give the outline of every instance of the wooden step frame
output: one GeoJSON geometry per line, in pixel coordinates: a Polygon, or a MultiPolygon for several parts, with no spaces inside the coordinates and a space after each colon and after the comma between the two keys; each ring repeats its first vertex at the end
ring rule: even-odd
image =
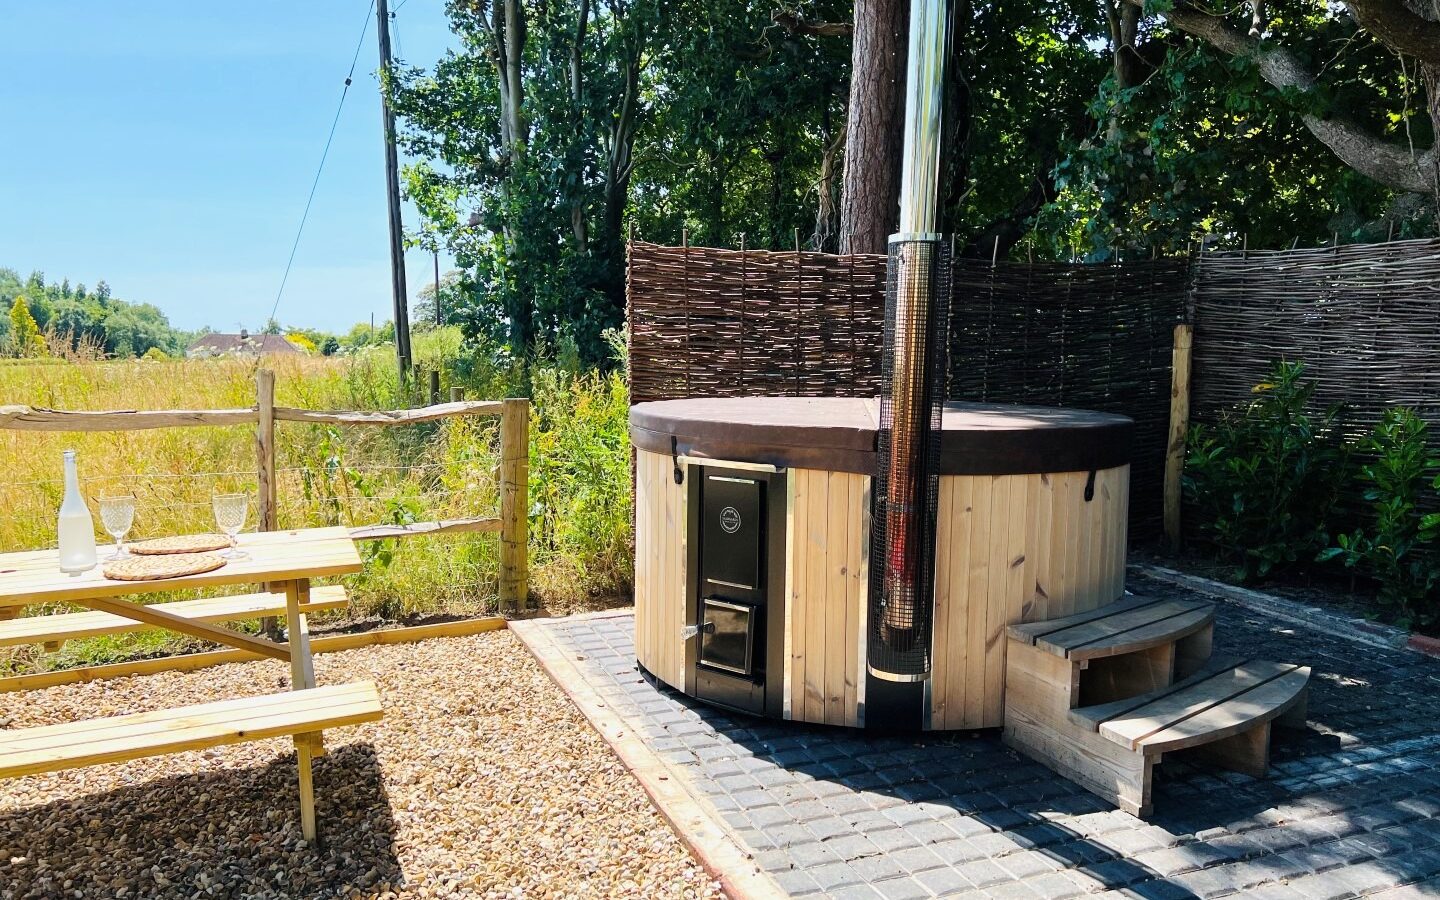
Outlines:
{"type": "Polygon", "coordinates": [[[1213,631],[1213,605],[1159,607],[1157,602],[1129,596],[1115,605],[1057,621],[1010,626],[1006,661],[1005,742],[1130,813],[1142,817],[1150,814],[1152,771],[1166,752],[1187,751],[1217,764],[1259,777],[1268,769],[1271,723],[1304,725],[1310,669],[1297,665],[1210,659],[1213,631]]]}
{"type": "Polygon", "coordinates": [[[1004,742],[1133,815],[1145,817],[1151,810],[1151,783],[1155,757],[1124,748],[1093,731],[1082,730],[1069,721],[1069,713],[1078,703],[1080,692],[1080,665],[1013,639],[1007,649],[1004,742]]]}
{"type": "MultiPolygon", "coordinates": [[[[66,641],[105,635],[158,630],[156,626],[106,612],[89,610],[81,612],[17,617],[0,622],[0,647],[43,643],[47,652],[55,652],[66,641]]],[[[153,604],[150,608],[195,621],[210,623],[227,622],[286,615],[286,594],[282,591],[257,593],[153,604]]],[[[349,602],[343,585],[312,587],[308,600],[300,609],[305,613],[343,609],[349,602]]]]}

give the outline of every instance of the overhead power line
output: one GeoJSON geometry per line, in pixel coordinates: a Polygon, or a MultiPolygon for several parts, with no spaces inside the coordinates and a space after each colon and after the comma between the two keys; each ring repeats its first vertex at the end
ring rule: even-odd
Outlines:
{"type": "Polygon", "coordinates": [[[371,0],[362,27],[342,89],[334,116],[304,208],[270,315],[271,320],[275,319],[278,309],[298,248],[328,155],[348,93],[369,26],[374,7],[375,0],[371,0]]]}

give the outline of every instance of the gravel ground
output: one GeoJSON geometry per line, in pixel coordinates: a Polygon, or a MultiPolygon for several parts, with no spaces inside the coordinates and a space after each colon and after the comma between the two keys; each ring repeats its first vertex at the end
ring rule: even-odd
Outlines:
{"type": "MultiPolygon", "coordinates": [[[[316,791],[323,851],[300,840],[293,750],[286,738],[0,782],[0,898],[98,897],[714,897],[719,893],[651,805],[639,786],[512,635],[502,632],[316,656],[317,678],[322,685],[369,678],[378,681],[386,709],[385,721],[326,732],[329,754],[315,763],[316,791]]],[[[0,728],[19,728],[283,690],[288,686],[288,665],[267,661],[0,695],[0,728]]]]}

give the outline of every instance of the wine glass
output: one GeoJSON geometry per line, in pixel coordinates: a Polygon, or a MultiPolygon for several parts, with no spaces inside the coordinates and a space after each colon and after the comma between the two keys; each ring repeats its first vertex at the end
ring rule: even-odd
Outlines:
{"type": "Polygon", "coordinates": [[[236,534],[244,527],[248,510],[248,493],[215,493],[212,498],[212,505],[217,525],[230,541],[230,547],[219,555],[228,559],[237,559],[247,557],[246,553],[237,548],[236,534]]]}
{"type": "Polygon", "coordinates": [[[126,558],[131,555],[125,545],[125,538],[133,524],[135,509],[135,496],[128,494],[103,495],[98,499],[103,528],[115,539],[115,551],[106,561],[111,561],[126,558]]]}

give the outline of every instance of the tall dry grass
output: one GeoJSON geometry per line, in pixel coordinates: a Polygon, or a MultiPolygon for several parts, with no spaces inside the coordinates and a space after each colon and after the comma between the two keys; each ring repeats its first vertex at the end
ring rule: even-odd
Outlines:
{"type": "MultiPolygon", "coordinates": [[[[529,391],[533,396],[531,439],[531,582],[548,608],[563,612],[626,594],[631,576],[626,385],[621,376],[536,367],[526,379],[462,352],[456,334],[429,334],[417,342],[417,360],[469,386],[469,397],[492,399],[529,391]]],[[[255,491],[258,475],[253,426],[169,428],[145,431],[74,433],[0,430],[0,552],[55,546],[56,515],[62,494],[62,450],[78,451],[83,494],[92,501],[106,492],[130,491],[138,498],[134,538],[214,529],[209,497],[217,490],[255,491]]],[[[490,417],[393,428],[276,423],[280,527],[397,523],[491,514],[499,508],[495,479],[499,423],[490,417]]],[[[77,362],[0,365],[0,402],[69,410],[160,409],[247,407],[255,404],[256,359],[77,362]]],[[[494,534],[472,534],[362,543],[365,571],[344,579],[352,598],[351,615],[402,619],[439,614],[472,614],[496,611],[498,544],[494,534]]],[[[316,409],[383,409],[405,407],[386,351],[343,357],[269,357],[262,364],[276,372],[276,404],[316,409]]],[[[42,660],[31,651],[0,659],[0,669],[47,667],[174,649],[156,636],[70,644],[60,657],[42,660]]]]}

